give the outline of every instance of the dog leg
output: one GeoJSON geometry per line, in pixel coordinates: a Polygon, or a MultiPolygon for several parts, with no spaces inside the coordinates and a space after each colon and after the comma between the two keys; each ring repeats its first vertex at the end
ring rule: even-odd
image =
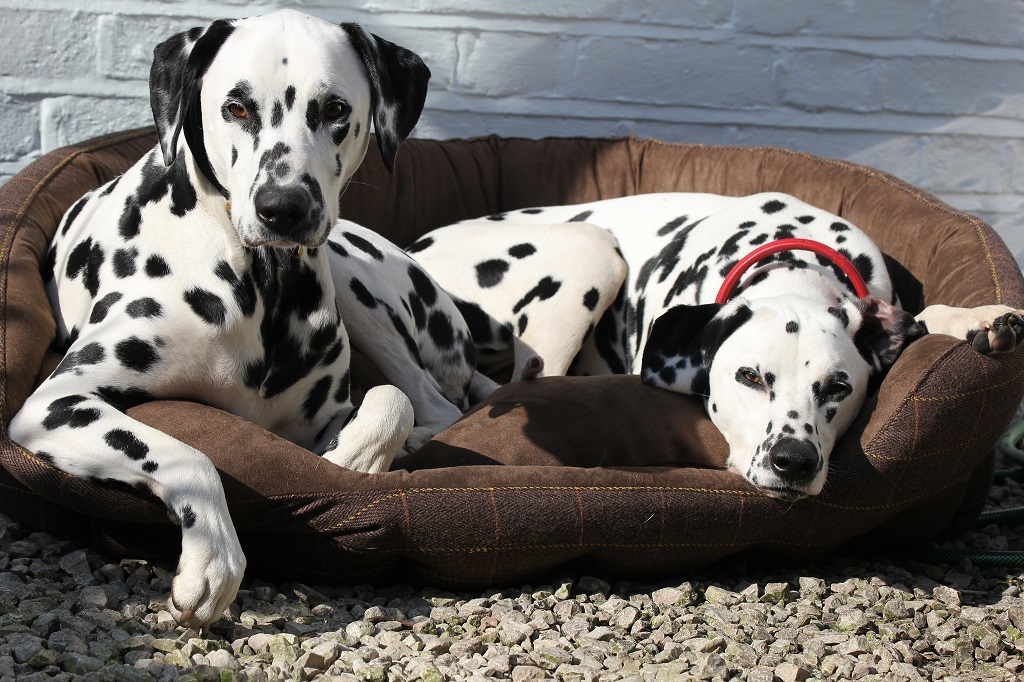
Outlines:
{"type": "Polygon", "coordinates": [[[35,457],[72,475],[100,482],[115,481],[150,491],[163,501],[172,519],[182,527],[182,548],[168,608],[178,622],[198,629],[217,620],[234,599],[247,564],[229,514],[220,478],[211,460],[201,452],[157,430],[133,420],[108,401],[96,397],[112,391],[82,379],[91,365],[84,363],[103,355],[97,344],[77,344],[54,373],[32,394],[10,423],[10,435],[15,442],[35,453],[35,457]]]}
{"type": "Polygon", "coordinates": [[[1015,309],[1002,305],[989,305],[972,308],[960,308],[937,304],[927,308],[916,317],[917,321],[925,325],[929,332],[945,334],[966,340],[979,352],[987,355],[1013,351],[1024,339],[1024,310],[1015,309]]]}
{"type": "Polygon", "coordinates": [[[414,421],[413,407],[406,395],[394,386],[384,385],[372,388],[367,392],[360,406],[353,412],[347,410],[343,417],[347,423],[323,454],[324,458],[346,468],[369,473],[377,473],[389,470],[394,457],[412,433],[414,421]]]}

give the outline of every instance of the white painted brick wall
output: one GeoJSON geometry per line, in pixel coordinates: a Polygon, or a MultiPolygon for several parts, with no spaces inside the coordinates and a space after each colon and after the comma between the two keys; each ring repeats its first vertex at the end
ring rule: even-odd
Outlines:
{"type": "Polygon", "coordinates": [[[618,136],[632,134],[673,141],[782,146],[862,163],[891,172],[992,223],[1024,264],[1024,4],[1021,0],[537,0],[369,0],[288,2],[263,0],[0,0],[0,165],[0,183],[42,152],[106,132],[147,124],[150,120],[146,80],[153,46],[169,34],[217,18],[256,14],[290,4],[333,21],[352,20],[423,55],[434,73],[426,111],[415,134],[426,138],[466,137],[491,133],[536,137],[551,135],[618,136]]]}

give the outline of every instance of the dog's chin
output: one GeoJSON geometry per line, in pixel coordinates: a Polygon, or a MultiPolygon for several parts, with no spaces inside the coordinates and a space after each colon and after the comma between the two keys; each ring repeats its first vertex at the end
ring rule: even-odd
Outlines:
{"type": "Polygon", "coordinates": [[[809,493],[794,489],[780,486],[776,487],[772,486],[755,486],[756,488],[770,497],[786,502],[793,502],[810,496],[809,493]]]}
{"type": "Polygon", "coordinates": [[[248,249],[267,247],[288,251],[292,251],[300,247],[310,249],[320,248],[327,240],[327,233],[312,235],[297,240],[270,233],[262,232],[244,236],[240,231],[239,240],[242,246],[248,249]]]}

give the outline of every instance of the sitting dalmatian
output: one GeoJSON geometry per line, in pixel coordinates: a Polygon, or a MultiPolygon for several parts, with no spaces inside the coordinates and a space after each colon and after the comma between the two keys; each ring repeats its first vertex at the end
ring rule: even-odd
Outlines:
{"type": "Polygon", "coordinates": [[[768,495],[787,500],[818,494],[824,486],[832,447],[853,421],[864,401],[908,343],[930,331],[968,339],[980,353],[1011,351],[1024,335],[1023,311],[996,305],[967,309],[931,306],[915,317],[898,307],[880,250],[867,236],[849,222],[788,195],[768,193],[744,197],[673,193],[638,195],[580,205],[519,210],[441,228],[426,235],[407,249],[460,303],[479,308],[466,318],[475,336],[480,329],[488,340],[496,338],[490,326],[505,327],[505,338],[518,338],[525,330],[552,337],[540,344],[546,349],[563,339],[575,355],[570,374],[638,373],[646,384],[703,398],[709,415],[729,443],[729,467],[768,495]],[[528,321],[515,295],[507,295],[533,285],[533,276],[517,280],[514,263],[501,283],[477,275],[494,257],[490,251],[464,248],[469,234],[482,243],[525,243],[518,249],[533,259],[563,248],[564,266],[549,270],[547,292],[593,279],[588,252],[601,246],[582,237],[571,251],[548,234],[531,232],[538,225],[581,221],[602,227],[615,237],[628,269],[627,280],[606,312],[576,302],[574,314],[563,314],[540,330],[533,324],[543,313],[530,311],[528,321]],[[714,303],[720,287],[734,265],[758,246],[771,241],[794,237],[819,241],[846,256],[864,279],[870,295],[859,299],[849,278],[831,261],[805,251],[786,251],[760,259],[741,280],[737,295],[724,304],[714,303]],[[591,328],[581,348],[576,341],[591,328]]]}
{"type": "Polygon", "coordinates": [[[182,530],[182,549],[169,607],[177,621],[199,628],[217,619],[235,596],[246,564],[214,465],[203,453],[128,417],[124,411],[142,402],[162,398],[195,400],[233,412],[342,466],[365,472],[385,471],[407,441],[412,448],[460,417],[470,388],[486,393],[494,384],[475,376],[475,348],[453,303],[405,253],[370,231],[338,220],[340,196],[369,147],[371,119],[384,162],[391,171],[397,149],[420,117],[430,72],[417,55],[348,23],[335,25],[289,9],[254,18],[218,22],[170,37],[155,49],[150,98],[161,143],[120,177],[86,195],[69,209],[47,254],[43,274],[58,325],[57,345],[65,356],[10,422],[10,437],[42,460],[73,475],[134,485],[158,495],[182,530]],[[357,412],[351,403],[350,338],[396,383],[369,390],[357,412]]]}

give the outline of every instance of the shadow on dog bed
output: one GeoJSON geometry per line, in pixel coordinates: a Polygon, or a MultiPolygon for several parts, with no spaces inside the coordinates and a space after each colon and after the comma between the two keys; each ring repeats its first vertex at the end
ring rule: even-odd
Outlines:
{"type": "MultiPolygon", "coordinates": [[[[652,576],[705,565],[729,555],[818,557],[854,540],[902,546],[977,515],[990,483],[994,445],[1024,395],[1024,352],[985,358],[957,339],[932,334],[909,347],[832,454],[827,489],[817,497],[787,504],[766,497],[725,469],[725,442],[694,399],[642,386],[636,377],[553,378],[505,386],[404,463],[409,469],[370,475],[343,470],[233,415],[192,402],[162,401],[140,405],[129,414],[206,452],[217,464],[252,575],[314,581],[424,580],[455,585],[521,581],[578,558],[611,575],[652,576]]],[[[987,225],[888,175],[847,163],[782,150],[666,144],[643,140],[551,139],[536,141],[491,137],[468,140],[406,142],[393,177],[369,154],[343,199],[342,214],[404,245],[443,223],[529,206],[574,203],[638,193],[684,191],[742,195],[769,190],[786,192],[852,221],[881,246],[901,299],[912,313],[933,302],[966,307],[996,302],[1024,308],[1024,278],[1002,242],[987,225]]],[[[3,381],[0,403],[5,426],[57,357],[49,348],[55,328],[38,269],[63,212],[82,194],[121,173],[155,144],[153,130],[142,129],[101,138],[46,154],[0,189],[3,381]]],[[[10,441],[6,434],[0,448],[0,510],[23,523],[118,556],[174,559],[181,537],[156,498],[69,477],[10,441]]]]}

